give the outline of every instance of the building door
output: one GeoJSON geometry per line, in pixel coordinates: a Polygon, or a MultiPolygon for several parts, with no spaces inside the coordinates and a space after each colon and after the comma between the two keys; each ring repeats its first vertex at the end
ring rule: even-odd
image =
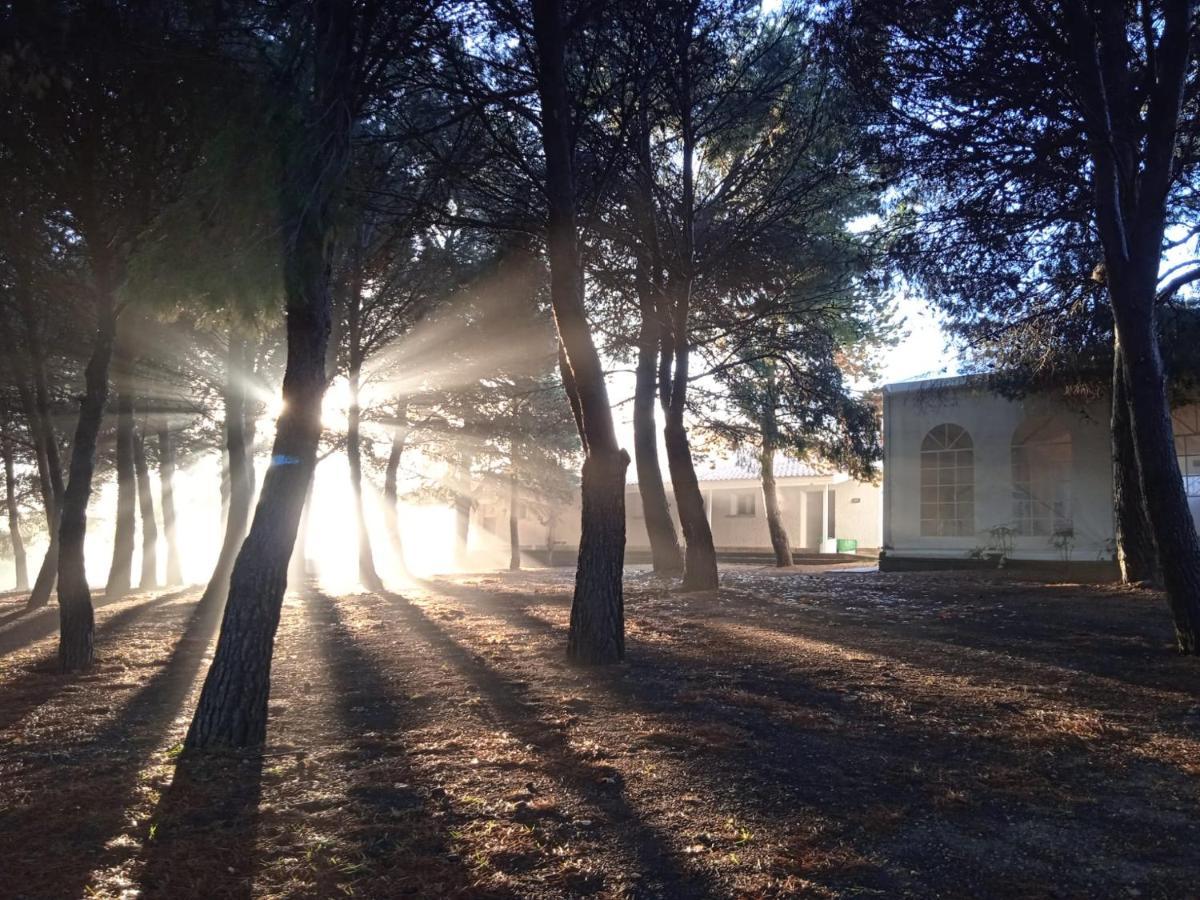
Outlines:
{"type": "Polygon", "coordinates": [[[804,547],[807,551],[818,552],[823,534],[823,507],[824,489],[815,491],[806,491],[804,498],[804,519],[805,523],[804,536],[804,547]]]}

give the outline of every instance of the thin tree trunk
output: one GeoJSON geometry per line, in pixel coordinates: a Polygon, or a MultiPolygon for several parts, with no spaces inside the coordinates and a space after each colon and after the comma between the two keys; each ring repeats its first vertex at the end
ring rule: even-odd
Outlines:
{"type": "Polygon", "coordinates": [[[327,382],[326,359],[331,317],[330,276],[335,208],[349,158],[352,6],[339,0],[316,0],[313,4],[314,101],[299,151],[286,148],[282,197],[285,242],[283,264],[287,311],[288,354],[283,386],[284,410],[278,421],[271,465],[265,476],[252,525],[235,564],[215,655],[185,742],[191,748],[259,746],[265,741],[271,662],[291,556],[307,492],[313,477],[321,428],[321,405],[327,382]]]}
{"type": "Polygon", "coordinates": [[[401,574],[408,574],[399,520],[398,499],[398,473],[405,447],[408,428],[407,421],[407,402],[399,401],[397,412],[397,421],[393,424],[391,445],[385,469],[384,489],[383,487],[385,522],[401,574]]]}
{"type": "Polygon", "coordinates": [[[360,583],[370,591],[382,591],[384,586],[376,570],[365,513],[362,481],[361,438],[360,434],[361,412],[359,396],[360,371],[353,363],[349,373],[350,391],[350,407],[348,415],[347,440],[347,452],[355,510],[358,540],[358,573],[360,583]]]}
{"type": "Polygon", "coordinates": [[[455,530],[455,559],[457,567],[464,567],[468,564],[469,548],[469,539],[472,505],[470,488],[471,470],[473,459],[469,454],[460,463],[459,472],[454,490],[455,530]]]}
{"type": "Polygon", "coordinates": [[[166,585],[171,586],[183,584],[182,568],[176,533],[176,520],[174,498],[175,448],[169,422],[164,416],[159,422],[157,435],[159,456],[160,492],[164,537],[166,545],[166,585]]]}
{"type": "Polygon", "coordinates": [[[777,488],[774,471],[774,450],[764,442],[760,457],[761,465],[761,478],[767,522],[777,567],[791,567],[794,563],[789,537],[783,523],[778,500],[777,488]]]}
{"type": "MultiPolygon", "coordinates": [[[[119,599],[127,594],[132,584],[132,564],[136,535],[136,477],[134,459],[134,439],[133,396],[129,388],[127,371],[120,373],[121,383],[117,400],[116,453],[117,499],[113,552],[105,593],[107,600],[119,599]]],[[[120,364],[123,370],[130,364],[124,359],[120,364]]]]}
{"type": "MultiPolygon", "coordinates": [[[[49,535],[49,545],[42,561],[28,601],[28,608],[37,608],[48,604],[57,579],[59,545],[58,532],[59,515],[65,489],[57,437],[51,416],[45,352],[41,329],[43,314],[30,292],[28,271],[19,268],[17,282],[18,310],[23,321],[33,387],[31,392],[24,378],[15,377],[34,445],[36,462],[49,535]]],[[[6,348],[10,359],[17,360],[18,356],[12,332],[5,329],[6,348]]]]}
{"type": "Polygon", "coordinates": [[[636,266],[635,283],[639,301],[640,321],[633,410],[634,455],[644,522],[651,550],[652,564],[655,572],[662,575],[678,575],[684,570],[684,560],[670,511],[658,456],[655,404],[658,358],[662,329],[659,316],[662,299],[661,270],[650,168],[649,132],[643,107],[639,140],[639,195],[636,201],[642,234],[636,266]]]}
{"type": "Polygon", "coordinates": [[[520,496],[518,476],[515,464],[515,448],[513,449],[514,457],[512,470],[510,475],[509,522],[510,554],[509,571],[517,571],[521,569],[520,535],[519,524],[519,510],[520,496]]]}
{"type": "Polygon", "coordinates": [[[695,133],[692,116],[691,75],[689,52],[693,22],[690,14],[680,41],[681,74],[680,91],[682,151],[682,270],[672,286],[671,338],[674,368],[664,427],[664,438],[670,474],[686,545],[683,590],[709,590],[719,586],[715,548],[696,473],[684,421],[689,374],[690,341],[688,332],[692,286],[695,276],[695,228],[694,165],[695,133]]]}
{"type": "Polygon", "coordinates": [[[20,591],[29,590],[29,580],[26,553],[20,529],[21,525],[16,489],[14,460],[12,443],[7,428],[0,437],[0,452],[3,456],[6,485],[6,506],[11,545],[14,560],[15,574],[15,590],[20,591]]]}
{"type": "Polygon", "coordinates": [[[357,532],[358,564],[359,583],[371,591],[382,591],[384,587],[376,568],[365,513],[361,445],[361,408],[360,387],[363,358],[361,321],[363,280],[361,255],[366,238],[361,225],[353,249],[353,273],[345,303],[347,315],[347,332],[349,340],[349,359],[348,374],[350,401],[348,416],[346,449],[354,503],[357,532]]]}
{"type": "Polygon", "coordinates": [[[139,589],[149,589],[158,587],[158,568],[157,555],[158,533],[155,517],[153,497],[148,465],[145,450],[145,440],[141,430],[136,430],[134,436],[134,454],[138,501],[142,527],[142,551],[139,589]]]}
{"type": "Polygon", "coordinates": [[[113,279],[98,271],[99,291],[97,332],[91,355],[85,370],[85,387],[71,450],[70,469],[59,517],[58,595],[60,611],[59,663],[64,672],[85,668],[93,662],[94,612],[86,573],[85,556],[86,516],[94,471],[97,440],[108,395],[108,377],[116,331],[116,319],[112,291],[113,279]]]}
{"type": "Polygon", "coordinates": [[[43,558],[27,603],[27,609],[35,609],[47,604],[56,578],[57,558],[56,500],[54,495],[34,392],[16,366],[17,352],[10,330],[0,329],[4,342],[4,351],[10,361],[9,370],[10,377],[15,385],[32,439],[39,486],[50,536],[48,549],[43,558]]]}
{"type": "Polygon", "coordinates": [[[548,204],[547,243],[551,274],[551,299],[561,348],[560,365],[586,455],[582,475],[581,537],[567,648],[569,659],[586,664],[614,663],[624,657],[623,569],[625,540],[624,483],[629,457],[618,445],[603,372],[584,308],[583,268],[579,255],[572,166],[571,117],[565,77],[565,36],[562,0],[534,0],[532,12],[538,59],[537,78],[542,111],[541,122],[548,204]]]}
{"type": "Polygon", "coordinates": [[[203,604],[223,604],[226,599],[234,563],[245,538],[252,500],[245,432],[246,380],[245,376],[246,348],[237,325],[230,328],[226,367],[226,380],[223,393],[225,441],[225,468],[228,473],[229,497],[223,538],[217,561],[201,600],[203,604]]]}
{"type": "Polygon", "coordinates": [[[767,522],[777,567],[791,567],[794,563],[790,541],[780,511],[774,469],[774,457],[778,443],[777,402],[775,372],[772,364],[768,362],[765,374],[766,386],[760,426],[762,438],[760,456],[761,479],[767,522]]]}
{"type": "Polygon", "coordinates": [[[1124,365],[1120,344],[1114,341],[1114,362],[1112,382],[1112,415],[1111,422],[1113,465],[1113,486],[1116,558],[1123,583],[1140,583],[1153,582],[1156,578],[1156,551],[1142,491],[1140,473],[1138,469],[1123,369],[1124,365]]]}

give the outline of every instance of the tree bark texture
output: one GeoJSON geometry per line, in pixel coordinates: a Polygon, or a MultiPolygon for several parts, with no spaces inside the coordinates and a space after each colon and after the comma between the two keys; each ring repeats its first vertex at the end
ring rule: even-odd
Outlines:
{"type": "Polygon", "coordinates": [[[86,516],[94,471],[97,440],[108,395],[108,378],[116,332],[116,318],[111,286],[116,279],[105,278],[102,271],[98,278],[98,319],[95,341],[85,371],[85,387],[71,449],[70,469],[59,517],[58,595],[60,611],[59,663],[63,671],[73,671],[88,667],[93,660],[94,612],[86,576],[85,557],[86,516]]]}
{"type": "Polygon", "coordinates": [[[171,586],[183,584],[182,567],[176,532],[176,518],[174,498],[175,448],[169,421],[165,417],[159,421],[157,436],[159,456],[160,500],[162,509],[163,531],[166,548],[166,585],[171,586]]]}
{"type": "MultiPolygon", "coordinates": [[[[134,455],[134,440],[133,395],[129,389],[127,373],[120,373],[121,382],[117,399],[117,416],[115,454],[116,458],[117,500],[112,559],[105,590],[106,600],[118,600],[127,594],[132,584],[132,564],[136,538],[136,514],[137,494],[134,455]]],[[[129,363],[123,360],[120,364],[124,369],[129,363]]]]}
{"type": "Polygon", "coordinates": [[[1137,465],[1179,650],[1190,655],[1200,651],[1200,544],[1177,461],[1166,380],[1157,327],[1158,285],[1167,217],[1167,203],[1173,182],[1186,79],[1190,64],[1193,15],[1187,2],[1165,3],[1158,42],[1145,52],[1153,56],[1156,77],[1143,97],[1134,89],[1119,5],[1100,6],[1098,19],[1080,3],[1072,2],[1063,17],[1067,49],[1076,68],[1075,91],[1087,130],[1097,229],[1103,248],[1109,297],[1122,358],[1137,465]]]}
{"type": "Polygon", "coordinates": [[[1115,555],[1122,581],[1126,584],[1152,582],[1156,579],[1156,550],[1141,485],[1141,475],[1138,468],[1127,395],[1125,388],[1123,355],[1119,343],[1114,343],[1114,367],[1112,381],[1112,408],[1111,429],[1112,439],[1115,555]]]}
{"type": "Polygon", "coordinates": [[[29,589],[29,580],[26,553],[21,533],[21,520],[16,489],[14,455],[11,437],[7,430],[0,437],[0,454],[2,454],[5,474],[5,500],[15,572],[15,591],[25,591],[29,589]]]}
{"type": "Polygon", "coordinates": [[[1200,543],[1189,507],[1174,445],[1174,437],[1167,396],[1165,371],[1154,334],[1153,314],[1148,324],[1142,316],[1121,314],[1118,318],[1118,330],[1122,346],[1135,452],[1159,563],[1180,651],[1191,655],[1200,650],[1200,543]]]}
{"type": "Polygon", "coordinates": [[[140,430],[135,430],[133,443],[138,503],[142,528],[142,552],[139,583],[139,589],[149,589],[158,587],[158,565],[157,558],[158,530],[155,518],[154,503],[148,464],[145,449],[145,439],[140,430]]]}
{"type": "Polygon", "coordinates": [[[622,660],[625,654],[623,594],[611,594],[611,584],[620,583],[623,573],[624,533],[624,484],[628,458],[623,454],[615,458],[610,455],[590,455],[584,462],[582,476],[583,532],[581,536],[574,603],[571,608],[568,651],[569,659],[582,664],[605,664],[622,660]]]}
{"type": "Polygon", "coordinates": [[[624,657],[623,587],[622,582],[625,539],[624,476],[630,458],[618,445],[603,372],[584,308],[583,270],[578,248],[571,143],[571,116],[565,71],[565,33],[562,0],[534,0],[532,9],[535,41],[538,55],[537,78],[542,110],[541,123],[548,200],[547,245],[551,275],[551,300],[560,343],[560,366],[586,455],[583,470],[581,535],[568,643],[568,658],[589,664],[616,662],[624,657]]]}
{"type": "Polygon", "coordinates": [[[284,228],[283,266],[287,311],[287,359],[283,387],[284,410],[278,421],[271,464],[266,473],[252,525],[235,563],[217,647],[186,741],[189,749],[260,746],[265,740],[273,647],[287,581],[288,567],[308,489],[314,472],[321,427],[321,407],[327,381],[326,359],[331,317],[330,277],[336,204],[349,158],[352,6],[339,0],[316,0],[313,5],[314,41],[313,99],[300,148],[285,148],[282,205],[284,228]]]}

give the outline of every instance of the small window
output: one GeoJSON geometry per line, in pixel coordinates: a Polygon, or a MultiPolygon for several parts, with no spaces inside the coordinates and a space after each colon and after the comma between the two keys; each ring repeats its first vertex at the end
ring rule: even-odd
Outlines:
{"type": "Polygon", "coordinates": [[[740,492],[730,496],[730,516],[739,516],[752,517],[756,515],[756,495],[752,492],[740,492]]]}

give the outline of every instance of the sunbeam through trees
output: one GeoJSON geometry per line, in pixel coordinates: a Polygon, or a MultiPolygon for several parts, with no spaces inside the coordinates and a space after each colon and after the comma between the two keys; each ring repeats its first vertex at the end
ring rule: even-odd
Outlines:
{"type": "Polygon", "coordinates": [[[0,840],[5,897],[524,897],[1185,896],[1196,889],[1200,742],[1200,355],[1200,11],[1184,0],[639,0],[610,4],[559,0],[13,0],[0,6],[0,840]]]}

